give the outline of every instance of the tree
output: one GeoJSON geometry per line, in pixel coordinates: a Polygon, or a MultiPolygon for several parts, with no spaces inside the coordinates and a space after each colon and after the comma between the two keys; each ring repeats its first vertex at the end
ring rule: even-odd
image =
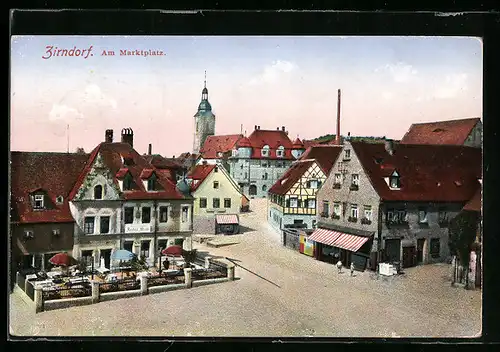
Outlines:
{"type": "MultiPolygon", "coordinates": [[[[463,267],[464,273],[468,273],[470,257],[470,253],[476,236],[478,224],[479,216],[478,212],[468,211],[463,211],[450,221],[449,228],[449,244],[450,252],[458,258],[463,267]]],[[[464,275],[467,286],[468,280],[468,275],[464,275]]]]}
{"type": "Polygon", "coordinates": [[[76,154],[86,154],[86,153],[83,147],[77,147],[75,151],[76,154]]]}

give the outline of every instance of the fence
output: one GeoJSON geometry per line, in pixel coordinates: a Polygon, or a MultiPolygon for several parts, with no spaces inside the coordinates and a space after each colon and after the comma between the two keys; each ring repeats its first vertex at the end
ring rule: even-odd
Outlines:
{"type": "Polygon", "coordinates": [[[42,290],[42,300],[45,301],[50,300],[71,298],[84,297],[92,296],[92,289],[90,284],[83,284],[78,286],[68,287],[60,287],[53,289],[46,289],[42,290]]]}
{"type": "Polygon", "coordinates": [[[99,292],[102,293],[122,291],[131,290],[135,290],[140,289],[140,281],[135,279],[125,279],[123,280],[119,280],[109,283],[100,283],[99,286],[99,292]]]}
{"type": "Polygon", "coordinates": [[[214,260],[211,260],[209,266],[208,270],[209,269],[208,273],[212,272],[213,273],[219,273],[217,274],[221,276],[216,276],[218,277],[227,277],[227,266],[218,263],[214,260]]]}
{"type": "Polygon", "coordinates": [[[150,287],[161,286],[166,285],[181,284],[185,283],[185,278],[184,274],[176,275],[169,275],[163,274],[159,276],[149,277],[147,280],[147,286],[150,287]]]}
{"type": "Polygon", "coordinates": [[[227,270],[226,268],[216,269],[211,268],[207,269],[194,269],[192,272],[192,280],[203,280],[219,278],[227,277],[227,270]]]}

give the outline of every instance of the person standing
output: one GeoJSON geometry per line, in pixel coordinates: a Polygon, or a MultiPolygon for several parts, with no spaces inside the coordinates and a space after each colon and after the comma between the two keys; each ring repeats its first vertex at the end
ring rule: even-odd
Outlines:
{"type": "Polygon", "coordinates": [[[342,262],[343,261],[339,260],[336,265],[338,270],[339,275],[342,271],[342,262]]]}
{"type": "Polygon", "coordinates": [[[354,264],[355,263],[351,262],[350,266],[350,270],[351,278],[354,274],[354,264]]]}

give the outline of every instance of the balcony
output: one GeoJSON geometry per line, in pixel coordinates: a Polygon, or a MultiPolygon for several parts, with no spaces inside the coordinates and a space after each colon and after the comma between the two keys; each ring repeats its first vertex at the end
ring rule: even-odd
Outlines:
{"type": "Polygon", "coordinates": [[[150,224],[125,224],[125,233],[148,233],[152,232],[152,225],[150,224]]]}

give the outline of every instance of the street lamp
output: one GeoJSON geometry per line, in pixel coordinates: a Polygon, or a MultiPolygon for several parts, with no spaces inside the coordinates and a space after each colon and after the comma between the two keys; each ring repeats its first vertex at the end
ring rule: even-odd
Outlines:
{"type": "Polygon", "coordinates": [[[95,258],[93,254],[92,259],[91,268],[92,276],[92,280],[94,280],[94,264],[95,258]]]}
{"type": "Polygon", "coordinates": [[[160,246],[159,261],[159,274],[161,277],[162,271],[161,261],[162,255],[162,249],[160,246]]]}

